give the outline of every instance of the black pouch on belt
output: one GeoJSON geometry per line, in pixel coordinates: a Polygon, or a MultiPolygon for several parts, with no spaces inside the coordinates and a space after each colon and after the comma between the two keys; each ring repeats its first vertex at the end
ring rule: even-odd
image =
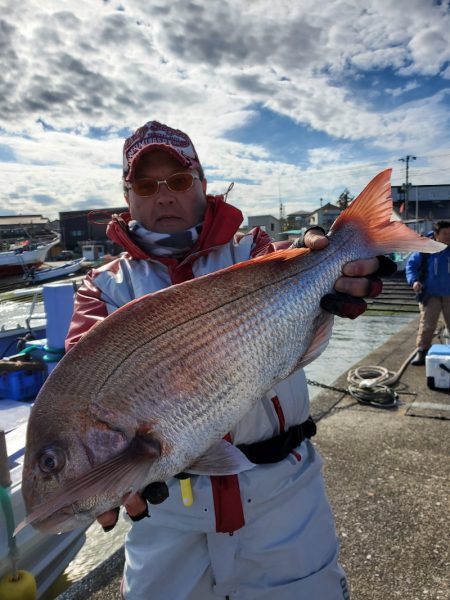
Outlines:
{"type": "Polygon", "coordinates": [[[250,461],[256,464],[272,464],[280,461],[287,457],[291,450],[299,446],[301,442],[314,436],[316,432],[316,425],[310,416],[304,423],[290,427],[287,431],[273,438],[252,444],[245,444],[237,445],[238,449],[245,454],[250,461]]]}

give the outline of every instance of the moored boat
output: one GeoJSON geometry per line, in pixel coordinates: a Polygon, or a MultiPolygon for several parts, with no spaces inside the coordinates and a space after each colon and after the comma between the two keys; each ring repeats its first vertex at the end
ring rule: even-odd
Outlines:
{"type": "Polygon", "coordinates": [[[76,273],[84,266],[85,262],[84,258],[80,258],[64,264],[57,266],[44,269],[37,269],[33,268],[29,269],[25,272],[24,279],[32,283],[35,283],[57,278],[76,273]]]}
{"type": "Polygon", "coordinates": [[[60,236],[56,234],[52,239],[45,241],[24,243],[20,246],[14,247],[0,252],[0,277],[25,272],[30,269],[39,267],[43,264],[49,250],[60,242],[60,236]]]}

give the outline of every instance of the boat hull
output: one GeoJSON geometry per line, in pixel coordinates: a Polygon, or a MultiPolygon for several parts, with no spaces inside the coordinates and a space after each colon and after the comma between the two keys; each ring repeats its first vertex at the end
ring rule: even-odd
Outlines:
{"type": "Polygon", "coordinates": [[[60,237],[58,236],[45,243],[41,243],[33,248],[25,247],[17,249],[0,252],[0,277],[24,272],[33,267],[39,267],[44,263],[48,250],[60,242],[60,237]]]}

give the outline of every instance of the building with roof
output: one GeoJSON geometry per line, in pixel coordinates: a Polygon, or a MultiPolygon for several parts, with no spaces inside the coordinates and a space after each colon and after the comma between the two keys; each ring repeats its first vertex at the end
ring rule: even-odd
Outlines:
{"type": "Polygon", "coordinates": [[[277,239],[281,229],[280,220],[272,215],[260,215],[256,216],[248,216],[248,229],[251,229],[255,227],[260,227],[265,231],[272,237],[277,239]]]}
{"type": "Polygon", "coordinates": [[[450,220],[450,184],[444,184],[440,185],[408,185],[408,201],[406,207],[406,199],[405,186],[392,186],[392,198],[395,210],[402,215],[402,217],[405,221],[416,219],[428,221],[446,220],[450,220]]]}
{"type": "Polygon", "coordinates": [[[49,219],[40,214],[31,214],[27,215],[16,215],[0,216],[0,249],[5,250],[16,244],[27,241],[45,241],[54,238],[57,227],[57,223],[51,223],[49,219]]]}
{"type": "Polygon", "coordinates": [[[59,213],[62,242],[65,249],[81,254],[82,243],[87,242],[103,245],[107,253],[115,255],[123,250],[106,237],[106,228],[112,214],[124,212],[129,209],[126,207],[118,207],[116,208],[104,208],[97,210],[88,210],[68,211],[59,213]]]}
{"type": "Polygon", "coordinates": [[[311,227],[315,225],[321,227],[326,231],[330,228],[332,224],[339,215],[341,211],[339,207],[330,203],[327,203],[309,214],[308,219],[308,227],[311,227]]]}
{"type": "Polygon", "coordinates": [[[308,227],[308,218],[312,211],[300,210],[295,212],[287,214],[286,220],[287,230],[299,230],[308,227]]]}

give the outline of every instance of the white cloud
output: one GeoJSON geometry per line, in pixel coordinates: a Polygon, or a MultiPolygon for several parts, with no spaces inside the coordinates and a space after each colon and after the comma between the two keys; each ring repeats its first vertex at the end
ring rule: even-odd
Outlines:
{"type": "Polygon", "coordinates": [[[188,131],[210,173],[212,191],[222,192],[232,179],[256,182],[237,185],[232,196],[249,215],[278,206],[278,175],[282,180],[280,193],[292,203],[316,204],[319,196],[332,200],[335,192],[349,186],[354,194],[374,172],[360,168],[371,151],[378,161],[382,150],[387,160],[412,152],[424,155],[449,142],[448,96],[445,91],[428,92],[422,100],[380,110],[376,103],[384,94],[401,102],[402,93],[420,88],[423,76],[440,74],[444,85],[449,78],[449,9],[430,0],[336,0],[332,2],[255,0],[243,6],[241,0],[190,0],[110,1],[26,0],[19,4],[10,0],[0,19],[0,43],[2,62],[0,73],[0,143],[16,156],[19,162],[0,162],[1,179],[10,183],[0,191],[1,207],[21,206],[23,211],[38,211],[39,202],[46,194],[55,200],[41,209],[54,214],[92,197],[108,205],[121,204],[120,168],[111,166],[121,162],[122,132],[154,118],[188,131]],[[271,154],[269,144],[229,142],[226,135],[254,122],[261,106],[336,140],[330,148],[323,148],[323,141],[303,153],[308,169],[282,162],[271,154]],[[357,94],[352,92],[355,82],[386,67],[403,79],[357,94]],[[91,136],[92,127],[109,132],[97,140],[91,136]],[[326,165],[331,174],[325,179],[321,172],[326,165]],[[353,152],[343,146],[347,141],[353,152]]]}

